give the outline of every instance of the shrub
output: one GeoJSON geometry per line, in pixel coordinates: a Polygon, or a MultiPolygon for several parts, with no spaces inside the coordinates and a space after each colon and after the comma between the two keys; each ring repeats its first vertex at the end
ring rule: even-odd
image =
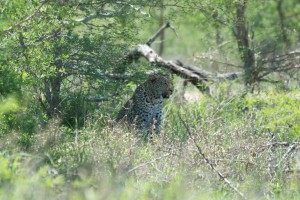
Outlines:
{"type": "Polygon", "coordinates": [[[256,96],[252,95],[247,95],[245,101],[245,105],[250,111],[256,115],[256,126],[263,127],[264,129],[268,129],[275,134],[276,138],[280,140],[294,141],[295,139],[299,139],[300,135],[300,98],[300,93],[296,92],[282,93],[271,92],[267,92],[256,96]]]}

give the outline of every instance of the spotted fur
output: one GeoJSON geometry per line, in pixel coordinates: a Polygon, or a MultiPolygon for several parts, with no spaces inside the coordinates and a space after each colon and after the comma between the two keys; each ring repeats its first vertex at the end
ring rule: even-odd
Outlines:
{"type": "Polygon", "coordinates": [[[163,116],[163,111],[162,113],[163,105],[163,99],[169,98],[173,91],[173,86],[172,81],[170,76],[163,74],[154,74],[149,77],[149,79],[139,86],[138,86],[133,95],[122,108],[119,112],[116,121],[125,120],[128,124],[133,125],[137,128],[140,133],[148,135],[155,131],[156,134],[159,134],[161,130],[161,123],[163,116]]]}

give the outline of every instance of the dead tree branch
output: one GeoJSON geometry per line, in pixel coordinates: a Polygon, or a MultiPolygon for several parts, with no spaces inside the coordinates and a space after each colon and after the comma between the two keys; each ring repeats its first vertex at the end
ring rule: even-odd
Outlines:
{"type": "Polygon", "coordinates": [[[272,146],[278,147],[279,146],[284,146],[299,145],[300,147],[300,142],[272,142],[274,143],[269,143],[267,146],[267,147],[272,146]]]}
{"type": "Polygon", "coordinates": [[[152,37],[150,37],[146,43],[148,46],[152,46],[151,45],[160,34],[162,34],[163,31],[169,27],[170,27],[170,23],[167,23],[161,27],[152,37]]]}
{"type": "Polygon", "coordinates": [[[182,77],[190,82],[194,85],[202,92],[206,93],[210,96],[210,91],[209,82],[213,82],[217,80],[224,79],[235,79],[241,76],[243,74],[240,72],[235,73],[215,74],[211,73],[207,71],[203,70],[198,67],[186,65],[179,61],[174,61],[166,60],[159,56],[150,46],[153,42],[166,28],[170,28],[174,30],[172,26],[168,23],[160,28],[153,36],[151,36],[145,44],[138,44],[136,48],[129,52],[122,60],[122,61],[117,63],[129,64],[137,60],[141,57],[143,57],[152,64],[156,66],[161,67],[168,69],[173,73],[182,77]]]}
{"type": "Polygon", "coordinates": [[[258,77],[260,80],[264,78],[266,76],[272,73],[277,72],[286,72],[295,69],[299,69],[300,67],[300,63],[299,65],[300,59],[300,49],[297,49],[297,50],[289,52],[285,54],[279,55],[277,55],[271,58],[264,58],[259,61],[263,67],[261,67],[261,72],[259,76],[258,77]]]}
{"type": "Polygon", "coordinates": [[[221,79],[234,79],[239,77],[243,74],[239,72],[235,73],[233,73],[219,74],[215,75],[207,71],[201,69],[197,67],[191,66],[186,65],[179,61],[173,62],[175,61],[171,61],[165,60],[159,56],[158,55],[152,48],[147,45],[143,44],[139,44],[135,50],[133,54],[134,55],[138,55],[142,56],[147,60],[154,65],[162,67],[168,69],[173,72],[173,73],[182,77],[188,80],[189,81],[198,88],[201,92],[205,92],[210,95],[210,90],[208,82],[211,81],[215,81],[216,79],[220,80],[221,79]]]}
{"type": "Polygon", "coordinates": [[[205,70],[202,69],[198,67],[186,65],[179,61],[175,62],[180,66],[191,71],[196,74],[203,78],[204,80],[209,81],[223,79],[235,79],[241,76],[242,76],[242,72],[236,72],[220,74],[214,74],[205,70]]]}
{"type": "Polygon", "coordinates": [[[136,51],[137,52],[141,55],[147,60],[151,63],[158,66],[163,67],[170,70],[175,74],[176,74],[188,80],[197,87],[200,91],[209,93],[209,87],[206,80],[205,80],[200,76],[185,68],[179,65],[172,61],[167,61],[162,58],[151,48],[147,45],[143,45],[141,44],[137,46],[136,51]]]}
{"type": "Polygon", "coordinates": [[[297,145],[296,144],[292,144],[294,145],[289,146],[288,150],[287,150],[280,160],[275,166],[275,168],[279,167],[283,161],[287,158],[292,151],[296,149],[297,145]]]}
{"type": "Polygon", "coordinates": [[[170,28],[175,32],[176,36],[178,36],[176,31],[175,30],[170,24],[171,23],[167,23],[162,26],[160,28],[152,37],[150,37],[146,43],[148,46],[152,46],[150,45],[155,41],[158,36],[162,34],[162,33],[165,29],[170,28]]]}
{"type": "Polygon", "coordinates": [[[285,147],[289,148],[293,147],[289,152],[294,149],[300,147],[300,142],[282,142],[284,141],[272,142],[273,141],[269,142],[265,145],[261,147],[259,151],[256,153],[259,154],[263,152],[268,149],[280,147],[285,147]]]}
{"type": "Polygon", "coordinates": [[[242,74],[241,72],[220,74],[214,74],[207,71],[203,70],[198,67],[186,65],[179,61],[166,60],[159,56],[150,46],[157,37],[167,28],[173,29],[171,25],[167,23],[160,28],[153,36],[149,38],[146,44],[138,44],[137,47],[132,50],[124,57],[116,62],[118,66],[122,66],[127,65],[143,57],[153,65],[156,66],[165,68],[187,80],[191,83],[202,92],[211,96],[209,83],[223,79],[235,79],[241,76],[242,74]]]}
{"type": "Polygon", "coordinates": [[[188,125],[186,123],[181,117],[179,113],[178,115],[180,120],[183,124],[189,136],[193,141],[197,149],[199,154],[201,155],[205,162],[211,169],[213,172],[217,174],[222,181],[223,181],[233,190],[243,199],[246,199],[243,193],[238,190],[222,173],[218,170],[216,168],[212,163],[206,156],[203,152],[201,148],[197,143],[194,137],[193,137],[188,125]]]}

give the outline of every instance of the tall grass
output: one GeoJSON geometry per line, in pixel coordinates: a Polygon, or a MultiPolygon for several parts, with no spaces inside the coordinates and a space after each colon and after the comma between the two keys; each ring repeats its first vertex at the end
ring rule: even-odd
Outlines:
{"type": "Polygon", "coordinates": [[[120,125],[108,126],[100,125],[104,119],[99,119],[100,123],[87,124],[86,128],[79,130],[73,130],[59,125],[59,121],[54,120],[47,127],[41,128],[34,138],[34,144],[24,152],[17,141],[20,134],[16,133],[9,136],[1,141],[0,168],[0,191],[1,199],[153,199],[240,199],[241,197],[233,187],[243,194],[245,198],[254,199],[300,199],[300,185],[299,134],[298,121],[288,120],[284,122],[287,116],[293,114],[295,119],[299,118],[298,112],[293,109],[298,108],[299,97],[298,93],[288,94],[277,94],[273,93],[268,95],[250,95],[246,97],[235,96],[212,99],[204,96],[199,102],[182,105],[167,104],[165,108],[165,118],[163,130],[160,136],[155,136],[152,142],[147,143],[136,136],[135,130],[120,125]],[[278,107],[290,96],[284,111],[279,112],[278,107]],[[230,182],[231,186],[224,181],[224,177],[230,182]],[[277,116],[270,115],[277,110],[277,116]],[[217,172],[221,173],[223,178],[219,176],[217,172]]]}

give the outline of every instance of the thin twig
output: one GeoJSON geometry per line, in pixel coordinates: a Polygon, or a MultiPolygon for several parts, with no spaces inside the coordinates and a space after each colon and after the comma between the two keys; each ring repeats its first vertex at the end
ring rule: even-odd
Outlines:
{"type": "Polygon", "coordinates": [[[265,146],[287,146],[296,145],[300,145],[300,142],[272,142],[274,143],[270,143],[265,146]]]}
{"type": "Polygon", "coordinates": [[[300,51],[298,48],[297,50],[289,52],[286,54],[281,55],[277,55],[271,58],[267,58],[261,59],[261,62],[264,63],[268,63],[281,62],[286,61],[287,58],[293,56],[298,56],[300,55],[300,51]]]}
{"type": "Polygon", "coordinates": [[[289,147],[293,145],[295,145],[295,147],[300,146],[300,142],[271,142],[261,147],[261,149],[256,153],[259,154],[272,147],[281,147],[279,146],[289,147]]]}
{"type": "Polygon", "coordinates": [[[213,164],[211,162],[205,155],[202,151],[201,147],[198,145],[194,137],[193,138],[190,130],[185,121],[181,118],[180,114],[178,115],[180,120],[183,124],[188,133],[189,137],[192,138],[194,143],[197,148],[199,153],[203,158],[208,166],[210,167],[213,172],[217,174],[220,178],[222,180],[232,189],[243,199],[247,199],[246,198],[243,193],[238,190],[221,172],[217,170],[213,164]]]}
{"type": "Polygon", "coordinates": [[[263,147],[260,152],[264,151],[265,149],[269,149],[267,148],[274,146],[272,147],[276,147],[283,146],[288,147],[292,145],[299,145],[300,147],[300,142],[284,142],[281,141],[277,142],[273,142],[269,143],[264,146],[263,147]]]}
{"type": "Polygon", "coordinates": [[[138,169],[142,167],[146,166],[155,162],[156,162],[156,161],[169,156],[172,154],[169,153],[167,154],[166,154],[162,156],[157,157],[150,161],[143,163],[142,163],[131,169],[127,171],[127,174],[129,174],[138,169]]]}

